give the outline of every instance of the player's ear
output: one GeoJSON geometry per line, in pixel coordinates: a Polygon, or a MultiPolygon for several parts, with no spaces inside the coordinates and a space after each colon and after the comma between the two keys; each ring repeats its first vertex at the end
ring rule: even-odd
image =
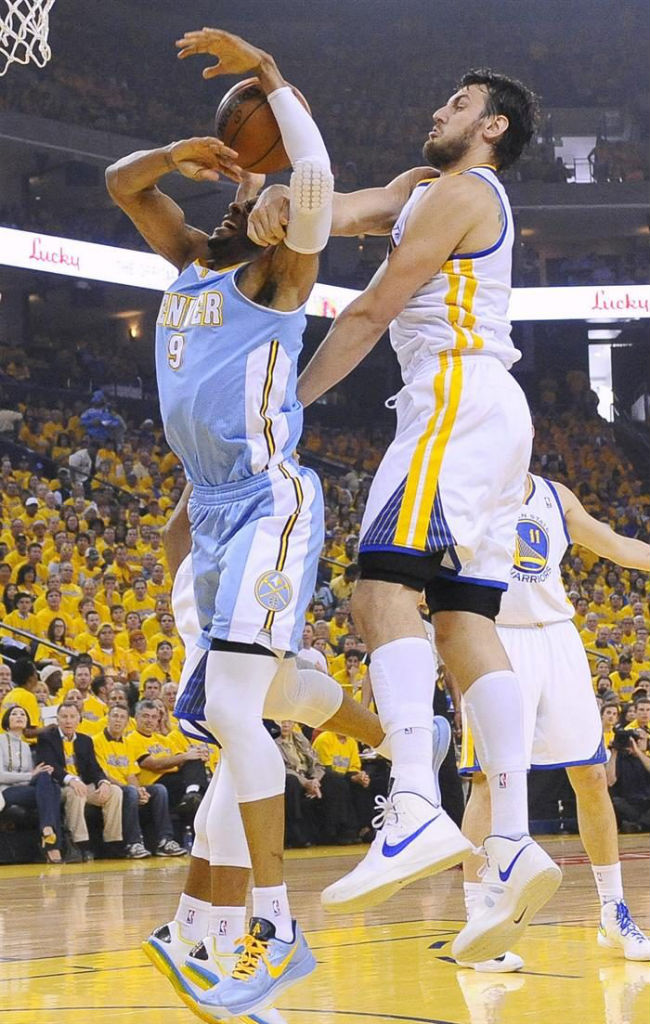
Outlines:
{"type": "Polygon", "coordinates": [[[507,116],[502,114],[495,114],[489,116],[484,126],[484,134],[489,141],[495,141],[505,133],[509,126],[509,120],[507,116]]]}

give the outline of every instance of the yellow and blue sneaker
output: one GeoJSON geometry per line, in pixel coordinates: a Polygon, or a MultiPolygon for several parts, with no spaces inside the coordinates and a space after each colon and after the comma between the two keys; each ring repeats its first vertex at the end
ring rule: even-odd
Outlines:
{"type": "Polygon", "coordinates": [[[221,980],[198,998],[198,1009],[215,1022],[228,1017],[253,1014],[267,1006],[284,990],[312,973],[316,966],[316,962],[296,921],[293,921],[293,941],[286,942],[277,938],[274,925],[265,919],[254,917],[250,921],[249,932],[242,940],[239,955],[230,977],[221,980]]]}
{"type": "Polygon", "coordinates": [[[183,938],[179,924],[174,920],[155,929],[142,944],[142,950],[158,971],[169,980],[177,993],[183,1000],[186,996],[195,998],[195,991],[182,970],[184,963],[194,944],[183,938]]]}

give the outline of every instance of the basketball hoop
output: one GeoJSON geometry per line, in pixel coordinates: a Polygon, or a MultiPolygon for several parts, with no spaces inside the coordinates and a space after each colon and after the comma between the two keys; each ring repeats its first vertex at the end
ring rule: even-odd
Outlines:
{"type": "Polygon", "coordinates": [[[5,12],[0,14],[0,77],[5,74],[10,64],[15,62],[25,65],[31,62],[42,68],[50,60],[51,50],[48,44],[49,12],[56,0],[0,0],[0,13],[5,6],[5,12]]]}

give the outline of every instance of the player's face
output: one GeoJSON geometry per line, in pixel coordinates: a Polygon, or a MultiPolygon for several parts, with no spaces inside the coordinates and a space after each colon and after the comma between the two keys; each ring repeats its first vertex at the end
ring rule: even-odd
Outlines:
{"type": "Polygon", "coordinates": [[[426,161],[433,166],[443,169],[456,163],[463,158],[481,131],[485,115],[486,89],[478,85],[470,85],[460,89],[441,107],[432,114],[433,127],[423,147],[423,155],[426,161]]]}
{"type": "Polygon", "coordinates": [[[208,240],[208,245],[210,253],[210,263],[217,268],[244,261],[260,253],[260,247],[256,245],[249,239],[247,234],[248,216],[255,204],[255,200],[249,200],[244,203],[231,203],[225,216],[208,240]]]}

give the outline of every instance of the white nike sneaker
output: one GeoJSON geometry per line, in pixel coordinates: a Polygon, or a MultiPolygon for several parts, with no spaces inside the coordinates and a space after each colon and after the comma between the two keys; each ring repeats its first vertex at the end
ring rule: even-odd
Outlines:
{"type": "Polygon", "coordinates": [[[609,948],[621,950],[625,959],[632,961],[650,961],[650,940],[638,927],[632,918],[624,900],[612,900],[605,903],[601,912],[601,921],[597,938],[599,946],[609,948]]]}
{"type": "Polygon", "coordinates": [[[522,970],[525,964],[523,958],[517,954],[509,951],[496,958],[476,963],[469,963],[456,960],[457,966],[464,968],[469,968],[479,973],[513,973],[522,970]]]}
{"type": "Polygon", "coordinates": [[[347,912],[363,911],[388,899],[402,888],[418,879],[440,872],[458,863],[474,848],[443,809],[417,793],[403,791],[393,793],[388,797],[376,796],[376,806],[379,812],[372,822],[377,834],[365,857],[351,872],[325,889],[321,897],[322,906],[328,911],[347,912]]]}
{"type": "Polygon", "coordinates": [[[486,838],[483,846],[487,861],[482,874],[481,891],[471,917],[452,944],[452,954],[456,960],[468,963],[478,963],[498,957],[514,943],[537,912],[553,895],[561,882],[562,871],[529,834],[516,839],[494,835],[486,838]]]}

